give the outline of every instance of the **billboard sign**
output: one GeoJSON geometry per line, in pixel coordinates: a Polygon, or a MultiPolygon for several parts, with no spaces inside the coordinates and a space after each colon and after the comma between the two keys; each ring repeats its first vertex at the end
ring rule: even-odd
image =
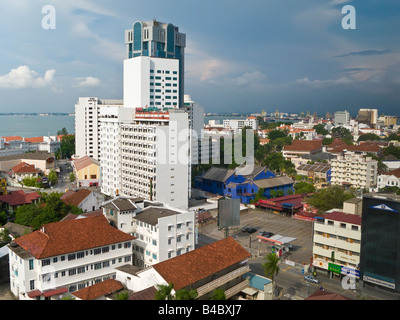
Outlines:
{"type": "Polygon", "coordinates": [[[218,228],[226,228],[240,225],[240,199],[230,199],[222,198],[218,200],[218,228]]]}

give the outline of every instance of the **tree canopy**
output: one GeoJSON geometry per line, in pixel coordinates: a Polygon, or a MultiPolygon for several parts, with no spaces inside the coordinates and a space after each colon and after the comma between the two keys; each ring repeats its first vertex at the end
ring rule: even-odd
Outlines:
{"type": "Polygon", "coordinates": [[[37,204],[33,204],[25,205],[18,207],[15,212],[15,223],[31,227],[35,229],[39,229],[43,224],[60,221],[63,218],[69,213],[78,214],[84,212],[79,208],[75,206],[65,204],[63,200],[60,198],[61,194],[57,193],[51,193],[50,195],[42,194],[41,202],[37,204]]]}
{"type": "Polygon", "coordinates": [[[327,211],[336,208],[343,208],[343,202],[350,199],[355,197],[356,194],[354,189],[345,190],[342,186],[336,185],[319,190],[307,198],[306,201],[307,203],[317,209],[318,214],[322,214],[327,211]]]}

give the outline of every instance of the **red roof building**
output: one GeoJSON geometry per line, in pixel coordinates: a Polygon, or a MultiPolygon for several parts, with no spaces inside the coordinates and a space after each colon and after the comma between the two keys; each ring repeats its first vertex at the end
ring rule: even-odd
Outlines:
{"type": "Polygon", "coordinates": [[[103,281],[82,289],[74,292],[73,295],[79,300],[106,300],[106,296],[113,294],[124,289],[124,287],[119,281],[112,279],[108,279],[103,281]]]}
{"type": "Polygon", "coordinates": [[[23,190],[19,190],[15,191],[10,191],[6,194],[0,195],[0,203],[4,203],[7,205],[7,209],[11,211],[15,211],[17,207],[27,204],[34,204],[38,202],[41,196],[36,192],[25,193],[23,190]]]}
{"type": "Polygon", "coordinates": [[[14,174],[20,175],[20,174],[24,175],[35,174],[35,175],[39,173],[39,172],[35,167],[34,165],[31,165],[25,162],[23,162],[15,166],[11,169],[14,174]]]}

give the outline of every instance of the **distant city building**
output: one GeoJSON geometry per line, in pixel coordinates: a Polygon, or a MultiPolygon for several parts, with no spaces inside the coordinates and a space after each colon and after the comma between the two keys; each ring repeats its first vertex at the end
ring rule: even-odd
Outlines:
{"type": "Polygon", "coordinates": [[[378,118],[378,110],[376,109],[359,109],[357,119],[359,123],[363,123],[368,125],[369,127],[374,128],[376,127],[378,118]]]}
{"type": "Polygon", "coordinates": [[[336,126],[347,125],[349,124],[350,119],[350,115],[348,111],[338,111],[334,113],[334,122],[336,126]]]}
{"type": "Polygon", "coordinates": [[[259,122],[257,118],[253,116],[252,116],[245,119],[224,119],[223,122],[223,127],[225,128],[229,128],[231,129],[236,133],[240,132],[244,127],[249,127],[249,128],[254,130],[258,130],[259,122]]]}

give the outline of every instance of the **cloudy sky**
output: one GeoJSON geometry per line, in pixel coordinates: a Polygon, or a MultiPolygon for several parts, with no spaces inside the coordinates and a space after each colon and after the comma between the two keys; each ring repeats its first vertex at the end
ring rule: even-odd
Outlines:
{"type": "Polygon", "coordinates": [[[20,0],[12,1],[0,0],[0,112],[72,112],[78,97],[91,96],[107,99],[122,99],[123,61],[125,57],[124,30],[131,28],[134,21],[156,19],[162,22],[172,22],[187,36],[185,68],[185,91],[208,112],[276,112],[317,112],[322,115],[339,110],[348,110],[354,114],[360,107],[378,108],[380,113],[400,115],[400,2],[396,0],[284,0],[201,0],[140,1],[104,0],[20,0]],[[348,15],[341,10],[346,4],[355,7],[356,29],[343,29],[342,20],[348,15]],[[41,12],[47,4],[55,9],[55,29],[43,29],[42,22],[48,11],[41,12]]]}

